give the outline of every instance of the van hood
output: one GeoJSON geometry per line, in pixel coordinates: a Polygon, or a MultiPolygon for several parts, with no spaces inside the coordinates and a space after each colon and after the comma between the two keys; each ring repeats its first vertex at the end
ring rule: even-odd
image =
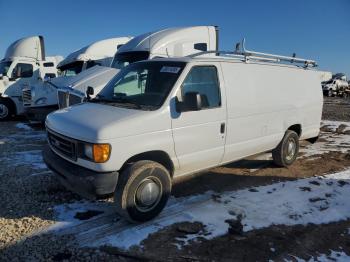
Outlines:
{"type": "Polygon", "coordinates": [[[68,137],[88,142],[94,143],[116,138],[140,134],[140,133],[156,131],[152,129],[157,127],[145,127],[145,123],[155,116],[154,111],[146,111],[117,107],[103,104],[91,103],[84,103],[56,111],[48,115],[46,121],[46,126],[53,131],[68,137]]]}

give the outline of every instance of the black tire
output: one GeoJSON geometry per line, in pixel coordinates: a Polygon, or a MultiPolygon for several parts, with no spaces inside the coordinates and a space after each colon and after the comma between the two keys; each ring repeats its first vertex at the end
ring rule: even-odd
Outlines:
{"type": "Polygon", "coordinates": [[[13,111],[13,106],[12,104],[9,100],[5,99],[0,99],[0,121],[4,121],[8,120],[12,117],[13,111]]]}
{"type": "Polygon", "coordinates": [[[120,174],[114,197],[114,201],[117,208],[117,212],[122,216],[132,222],[142,222],[150,220],[159,214],[165,206],[171,193],[171,186],[172,188],[171,178],[168,170],[160,164],[153,161],[144,160],[133,163],[129,166],[120,174]],[[147,200],[150,202],[149,205],[146,204],[147,200]]]}
{"type": "Polygon", "coordinates": [[[278,166],[282,167],[286,167],[292,164],[295,160],[299,151],[299,137],[297,133],[291,130],[287,130],[282,140],[278,145],[272,152],[272,155],[274,163],[278,166]],[[289,147],[293,147],[292,149],[289,147]],[[293,145],[289,144],[292,143],[293,145]]]}
{"type": "Polygon", "coordinates": [[[327,96],[329,97],[333,97],[334,95],[334,94],[333,90],[329,89],[331,90],[328,90],[327,96]]]}

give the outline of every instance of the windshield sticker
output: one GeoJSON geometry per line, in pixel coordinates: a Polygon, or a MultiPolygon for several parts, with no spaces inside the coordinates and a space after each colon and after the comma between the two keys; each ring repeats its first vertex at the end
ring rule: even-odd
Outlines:
{"type": "Polygon", "coordinates": [[[160,72],[169,73],[177,74],[180,70],[182,68],[178,67],[173,67],[167,66],[163,66],[160,71],[160,72]]]}

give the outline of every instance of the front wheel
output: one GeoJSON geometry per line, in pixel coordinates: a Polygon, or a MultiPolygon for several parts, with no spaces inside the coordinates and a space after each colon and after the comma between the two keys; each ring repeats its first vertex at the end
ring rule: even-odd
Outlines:
{"type": "Polygon", "coordinates": [[[12,108],[10,102],[4,99],[0,99],[0,121],[2,121],[10,119],[12,114],[12,108]]]}
{"type": "Polygon", "coordinates": [[[117,211],[120,215],[133,222],[142,222],[150,220],[159,214],[165,206],[171,193],[171,178],[167,169],[159,163],[152,161],[145,160],[141,161],[138,161],[132,164],[121,173],[119,177],[114,198],[115,205],[117,206],[117,211]]]}
{"type": "Polygon", "coordinates": [[[291,165],[296,159],[297,155],[299,151],[299,137],[297,133],[291,130],[287,130],[282,140],[278,145],[272,152],[272,155],[274,163],[279,166],[284,167],[291,165]]]}
{"type": "Polygon", "coordinates": [[[334,93],[332,89],[331,89],[329,90],[328,91],[328,97],[333,97],[334,95],[334,93]]]}

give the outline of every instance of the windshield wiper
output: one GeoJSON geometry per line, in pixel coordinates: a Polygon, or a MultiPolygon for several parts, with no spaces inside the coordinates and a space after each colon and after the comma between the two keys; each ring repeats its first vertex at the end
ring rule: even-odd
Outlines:
{"type": "Polygon", "coordinates": [[[98,96],[88,101],[91,102],[95,103],[102,102],[109,103],[113,103],[113,101],[108,99],[103,98],[103,96],[98,96]]]}

